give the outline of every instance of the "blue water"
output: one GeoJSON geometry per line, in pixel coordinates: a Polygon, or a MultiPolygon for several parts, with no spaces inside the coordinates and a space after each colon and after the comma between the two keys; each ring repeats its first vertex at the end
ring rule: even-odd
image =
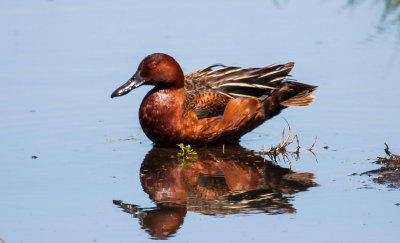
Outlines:
{"type": "MultiPolygon", "coordinates": [[[[142,131],[138,121],[138,106],[150,87],[142,87],[121,98],[110,100],[110,94],[133,74],[142,58],[154,52],[165,52],[175,57],[186,73],[217,63],[236,66],[257,67],[292,61],[297,62],[291,74],[299,81],[319,86],[316,102],[309,107],[288,109],[242,138],[240,145],[246,149],[260,151],[278,143],[287,120],[300,139],[300,160],[291,162],[293,171],[315,173],[319,186],[289,195],[295,212],[272,215],[256,211],[244,214],[208,215],[189,207],[182,224],[168,239],[175,242],[241,242],[245,241],[310,242],[394,242],[400,225],[399,192],[373,183],[370,178],[350,175],[376,168],[371,162],[379,156],[384,156],[384,141],[389,144],[391,151],[400,153],[399,107],[400,43],[399,26],[381,19],[385,3],[365,0],[351,5],[349,1],[197,1],[55,1],[1,1],[0,6],[0,80],[1,84],[0,107],[0,236],[5,242],[150,242],[155,238],[142,228],[141,221],[113,204],[113,199],[137,205],[145,211],[155,209],[157,204],[143,190],[140,178],[140,167],[146,155],[153,147],[142,131]],[[316,135],[318,139],[313,150],[318,160],[307,149],[313,142],[316,135]]],[[[278,166],[289,168],[289,162],[279,161],[278,166]]]]}

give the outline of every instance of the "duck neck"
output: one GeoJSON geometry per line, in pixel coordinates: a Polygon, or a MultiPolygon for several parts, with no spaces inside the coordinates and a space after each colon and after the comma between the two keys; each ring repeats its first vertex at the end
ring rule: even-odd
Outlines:
{"type": "Polygon", "coordinates": [[[184,74],[180,66],[177,62],[174,62],[171,64],[172,68],[170,68],[166,74],[166,82],[162,83],[165,84],[167,88],[173,89],[179,89],[184,87],[184,74]]]}
{"type": "Polygon", "coordinates": [[[177,90],[182,89],[184,88],[183,81],[182,84],[175,84],[171,85],[167,84],[160,84],[155,86],[155,90],[177,90]]]}
{"type": "Polygon", "coordinates": [[[176,70],[174,74],[173,73],[174,80],[171,84],[170,88],[173,89],[179,89],[184,87],[184,75],[182,70],[179,65],[175,70],[176,70]]]}
{"type": "Polygon", "coordinates": [[[158,83],[156,86],[158,89],[169,89],[173,90],[180,89],[184,88],[184,77],[182,72],[177,75],[178,74],[176,74],[170,78],[169,78],[167,82],[158,83]]]}

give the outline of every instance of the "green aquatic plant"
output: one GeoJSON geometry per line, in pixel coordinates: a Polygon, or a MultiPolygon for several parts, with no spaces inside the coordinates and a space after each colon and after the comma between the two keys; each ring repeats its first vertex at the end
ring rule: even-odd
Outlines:
{"type": "Polygon", "coordinates": [[[185,167],[190,166],[193,162],[197,160],[197,153],[196,151],[192,149],[190,145],[185,145],[182,143],[176,145],[180,148],[180,150],[177,155],[178,161],[180,162],[179,166],[181,167],[185,167]]]}
{"type": "Polygon", "coordinates": [[[131,141],[135,142],[139,140],[139,139],[136,138],[132,136],[128,138],[119,138],[118,140],[114,139],[109,139],[111,138],[106,139],[106,141],[112,143],[112,142],[121,141],[131,141]]]}
{"type": "Polygon", "coordinates": [[[133,137],[129,137],[131,138],[120,138],[119,141],[134,141],[132,142],[138,141],[138,139],[133,137]]]}

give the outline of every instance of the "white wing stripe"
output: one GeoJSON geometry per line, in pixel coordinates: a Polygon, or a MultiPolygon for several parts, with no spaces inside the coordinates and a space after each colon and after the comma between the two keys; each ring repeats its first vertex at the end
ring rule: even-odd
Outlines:
{"type": "Polygon", "coordinates": [[[228,86],[233,87],[247,87],[251,88],[268,89],[278,89],[275,87],[273,87],[265,85],[256,84],[240,83],[224,83],[224,84],[217,86],[220,87],[224,87],[228,86]]]}

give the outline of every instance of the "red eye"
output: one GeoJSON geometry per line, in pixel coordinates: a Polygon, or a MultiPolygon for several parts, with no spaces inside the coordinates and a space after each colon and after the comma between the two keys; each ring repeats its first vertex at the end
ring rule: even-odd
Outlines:
{"type": "Polygon", "coordinates": [[[156,66],[156,63],[152,63],[151,66],[153,68],[157,67],[156,66]]]}

